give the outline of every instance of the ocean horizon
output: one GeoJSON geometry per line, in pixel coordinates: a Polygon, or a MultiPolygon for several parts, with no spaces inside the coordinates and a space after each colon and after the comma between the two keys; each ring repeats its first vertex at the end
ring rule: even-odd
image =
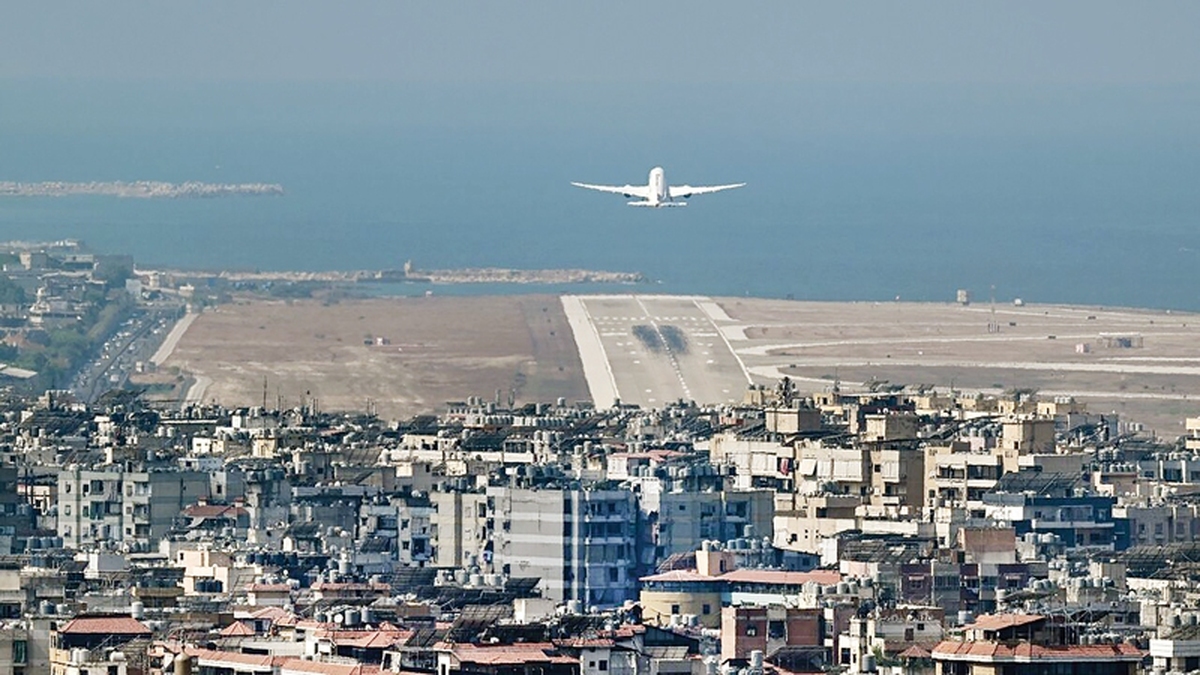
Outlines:
{"type": "MultiPolygon", "coordinates": [[[[1200,87],[1039,88],[942,86],[674,87],[629,92],[610,86],[469,87],[464,85],[196,84],[0,81],[0,180],[261,182],[283,184],[285,196],[160,200],[95,197],[0,197],[0,240],[81,239],[100,252],[131,253],[142,267],[258,270],[343,270],[400,268],[408,259],[422,269],[463,267],[578,268],[645,273],[655,292],[827,300],[952,301],[958,288],[970,289],[975,298],[1043,302],[1200,310],[1200,132],[1192,122],[1200,111],[1200,87]],[[668,183],[749,183],[741,190],[691,199],[687,209],[630,209],[619,196],[579,191],[568,182],[640,183],[652,166],[664,166],[668,183]]],[[[535,291],[516,284],[494,292],[535,291]]]]}

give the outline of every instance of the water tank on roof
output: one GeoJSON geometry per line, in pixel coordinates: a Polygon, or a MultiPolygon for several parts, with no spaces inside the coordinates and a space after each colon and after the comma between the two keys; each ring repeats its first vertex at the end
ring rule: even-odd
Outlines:
{"type": "Polygon", "coordinates": [[[469,574],[468,583],[469,587],[480,587],[483,582],[483,578],[481,574],[475,573],[469,574]]]}
{"type": "Polygon", "coordinates": [[[870,673],[876,672],[876,658],[874,653],[867,652],[862,656],[862,668],[863,672],[870,673]]]}
{"type": "Polygon", "coordinates": [[[358,626],[360,622],[360,614],[358,610],[354,608],[351,608],[344,611],[344,625],[350,627],[358,626]]]}
{"type": "Polygon", "coordinates": [[[848,582],[839,582],[837,585],[837,595],[848,595],[850,591],[848,582]]]}
{"type": "Polygon", "coordinates": [[[131,604],[130,611],[131,617],[137,620],[142,620],[145,616],[144,603],[135,601],[131,604]]]}

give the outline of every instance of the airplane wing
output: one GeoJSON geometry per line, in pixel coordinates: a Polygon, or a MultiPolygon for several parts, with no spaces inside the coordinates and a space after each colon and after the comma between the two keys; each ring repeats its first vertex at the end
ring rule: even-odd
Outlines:
{"type": "Polygon", "coordinates": [[[627,185],[623,186],[610,186],[586,184],[575,182],[570,183],[577,187],[622,195],[626,197],[636,197],[642,199],[650,199],[650,189],[648,185],[642,186],[627,185]]]}
{"type": "Polygon", "coordinates": [[[680,198],[687,198],[696,195],[706,194],[743,187],[747,183],[740,183],[736,184],[731,184],[715,186],[691,186],[685,185],[669,187],[669,195],[671,199],[680,198]]]}

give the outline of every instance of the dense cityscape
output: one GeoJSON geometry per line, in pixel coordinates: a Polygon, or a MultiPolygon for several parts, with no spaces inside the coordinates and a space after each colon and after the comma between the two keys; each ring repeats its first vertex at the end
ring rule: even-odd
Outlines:
{"type": "Polygon", "coordinates": [[[794,2],[506,2],[5,1],[0,9],[0,675],[1200,675],[1200,189],[1200,2],[794,2]]]}
{"type": "Polygon", "coordinates": [[[683,400],[652,407],[557,400],[519,404],[508,394],[472,395],[409,419],[388,421],[370,411],[325,412],[312,399],[290,408],[249,407],[157,401],[129,376],[155,367],[155,356],[196,302],[220,302],[186,285],[150,283],[128,257],[88,254],[76,241],[11,250],[5,269],[7,380],[2,404],[0,522],[0,666],[13,673],[411,674],[792,673],[826,672],[961,675],[1195,670],[1200,647],[1194,586],[1200,552],[1200,417],[1187,418],[1184,438],[1162,438],[1113,413],[1094,413],[1074,398],[1015,391],[1003,396],[894,387],[807,391],[786,377],[773,386],[750,385],[737,403],[709,407],[683,400]]]}

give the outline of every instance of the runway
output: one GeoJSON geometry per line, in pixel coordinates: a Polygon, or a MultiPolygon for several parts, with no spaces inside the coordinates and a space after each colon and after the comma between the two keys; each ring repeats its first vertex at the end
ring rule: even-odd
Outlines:
{"type": "Polygon", "coordinates": [[[731,320],[710,298],[686,296],[624,295],[619,296],[563,296],[562,302],[573,330],[592,397],[597,407],[608,408],[616,401],[647,407],[658,407],[680,399],[705,404],[723,404],[741,401],[747,385],[753,380],[721,329],[721,324],[731,320]]]}

